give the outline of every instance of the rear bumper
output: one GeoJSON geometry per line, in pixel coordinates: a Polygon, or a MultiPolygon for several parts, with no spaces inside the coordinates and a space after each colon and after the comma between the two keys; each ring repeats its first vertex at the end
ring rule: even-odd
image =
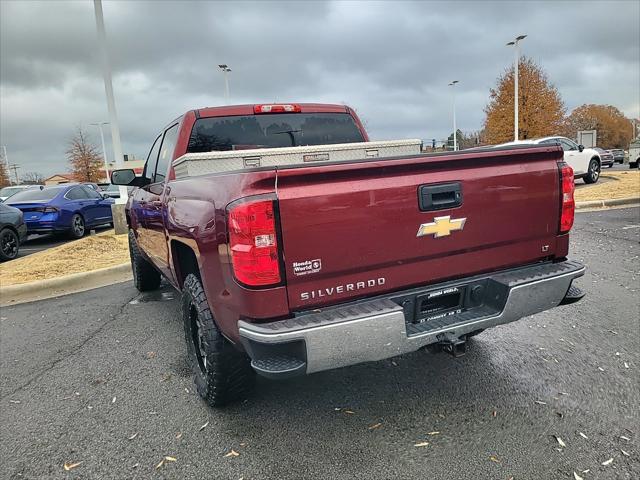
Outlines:
{"type": "Polygon", "coordinates": [[[244,346],[252,360],[252,365],[258,373],[273,378],[312,373],[370,361],[376,361],[417,350],[427,345],[460,338],[472,332],[512,322],[521,318],[553,308],[563,303],[573,303],[583,296],[569,291],[574,279],[583,275],[586,268],[578,262],[564,261],[508,270],[383,296],[299,315],[290,319],[260,325],[239,320],[239,333],[244,346]],[[468,286],[480,283],[487,286],[482,303],[466,310],[449,312],[442,317],[423,323],[413,323],[411,300],[431,292],[455,286],[468,286]]]}
{"type": "Polygon", "coordinates": [[[69,226],[65,227],[57,222],[53,221],[34,221],[30,222],[26,222],[27,229],[29,233],[48,233],[59,232],[67,230],[70,228],[69,226]]]}

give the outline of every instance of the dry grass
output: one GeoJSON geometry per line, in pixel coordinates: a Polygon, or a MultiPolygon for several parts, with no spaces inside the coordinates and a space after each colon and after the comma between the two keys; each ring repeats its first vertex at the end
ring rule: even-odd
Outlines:
{"type": "Polygon", "coordinates": [[[114,235],[112,230],[102,234],[91,236],[8,262],[0,264],[0,285],[5,286],[58,277],[75,273],[84,272],[118,265],[129,261],[127,235],[114,235]]]}
{"type": "Polygon", "coordinates": [[[593,185],[584,185],[576,184],[575,201],[582,201],[601,200],[634,197],[640,197],[640,173],[638,170],[625,172],[603,172],[598,182],[593,185]]]}

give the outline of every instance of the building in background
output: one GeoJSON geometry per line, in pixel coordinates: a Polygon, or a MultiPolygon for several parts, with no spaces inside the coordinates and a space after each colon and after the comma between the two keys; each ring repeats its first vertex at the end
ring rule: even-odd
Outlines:
{"type": "MultiPolygon", "coordinates": [[[[144,167],[145,161],[144,159],[137,159],[134,155],[130,154],[123,154],[124,162],[121,168],[128,169],[133,169],[136,175],[141,175],[143,171],[144,167]]],[[[116,167],[115,162],[111,161],[108,162],[109,172],[113,171],[116,167]]],[[[107,183],[111,183],[109,179],[107,183]]]]}
{"type": "Polygon", "coordinates": [[[61,173],[59,174],[55,174],[45,179],[44,182],[45,185],[56,185],[75,182],[77,181],[73,174],[67,173],[61,173]]]}

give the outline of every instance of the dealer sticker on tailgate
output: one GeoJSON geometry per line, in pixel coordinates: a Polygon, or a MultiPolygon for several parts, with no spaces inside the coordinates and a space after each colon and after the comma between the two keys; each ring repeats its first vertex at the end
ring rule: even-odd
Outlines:
{"type": "Polygon", "coordinates": [[[292,267],[293,265],[293,270],[295,275],[303,275],[320,272],[321,268],[321,259],[315,259],[313,260],[309,260],[298,262],[293,262],[292,267]]]}

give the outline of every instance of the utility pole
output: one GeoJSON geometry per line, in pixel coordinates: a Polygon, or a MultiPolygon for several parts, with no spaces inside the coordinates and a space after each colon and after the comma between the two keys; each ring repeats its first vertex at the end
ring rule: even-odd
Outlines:
{"type": "Polygon", "coordinates": [[[460,82],[458,80],[454,80],[448,85],[453,87],[453,133],[454,151],[458,151],[457,144],[457,135],[456,118],[456,114],[455,91],[455,85],[460,82]]]}
{"type": "MultiPolygon", "coordinates": [[[[116,168],[123,168],[123,158],[119,127],[113,89],[111,70],[107,49],[106,41],[106,37],[101,0],[94,0],[94,7],[96,24],[98,36],[98,42],[101,54],[106,97],[109,115],[114,158],[116,168]]],[[[120,197],[116,199],[116,204],[125,204],[128,198],[128,194],[126,186],[119,186],[120,197]]],[[[124,217],[124,210],[121,215],[124,217]]]]}
{"type": "Polygon", "coordinates": [[[101,141],[102,147],[103,158],[105,170],[106,181],[110,183],[109,169],[105,145],[103,130],[102,126],[110,124],[107,122],[99,122],[97,123],[91,123],[90,126],[97,126],[99,130],[100,134],[101,141]]]}
{"type": "Polygon", "coordinates": [[[15,164],[10,164],[12,165],[8,165],[8,169],[13,171],[14,176],[15,180],[15,184],[20,184],[19,179],[17,171],[20,167],[21,168],[19,165],[15,164]]]}
{"type": "Polygon", "coordinates": [[[505,45],[510,46],[515,46],[514,76],[514,140],[518,142],[519,132],[519,96],[518,92],[519,74],[519,63],[520,53],[519,42],[528,36],[526,35],[521,35],[516,37],[514,41],[509,42],[505,45]]]}
{"type": "Polygon", "coordinates": [[[218,64],[219,67],[223,73],[224,79],[225,88],[224,93],[225,104],[229,105],[229,88],[228,73],[232,71],[226,64],[218,64]]]}

